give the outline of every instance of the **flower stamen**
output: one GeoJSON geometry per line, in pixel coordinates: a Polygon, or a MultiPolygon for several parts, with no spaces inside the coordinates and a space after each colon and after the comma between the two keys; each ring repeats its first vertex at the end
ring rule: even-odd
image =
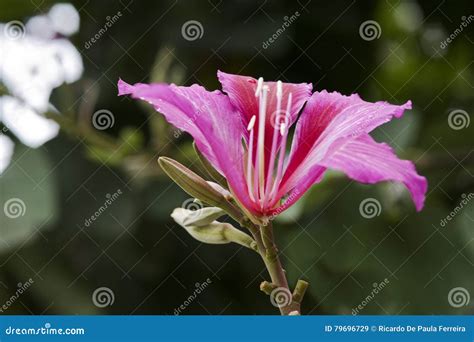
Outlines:
{"type": "MultiPolygon", "coordinates": [[[[265,133],[266,113],[266,109],[269,87],[263,84],[259,93],[259,120],[258,125],[257,158],[257,162],[259,193],[260,203],[263,207],[264,186],[265,176],[264,172],[265,164],[265,133]]],[[[260,78],[259,81],[260,84],[260,78]]]]}
{"type": "Polygon", "coordinates": [[[292,93],[288,94],[286,110],[282,110],[283,102],[283,83],[279,80],[276,85],[276,111],[270,116],[270,123],[273,127],[273,136],[267,168],[265,170],[265,137],[268,96],[270,89],[268,85],[264,84],[264,80],[260,77],[257,83],[255,94],[258,99],[258,114],[251,117],[247,126],[249,133],[246,172],[246,179],[248,192],[252,201],[259,205],[261,210],[270,209],[275,200],[282,177],[285,160],[286,146],[287,142],[290,117],[290,111],[292,103],[292,93]],[[281,138],[277,135],[280,134],[281,138]]]}
{"type": "Polygon", "coordinates": [[[256,115],[253,115],[249,122],[247,129],[249,132],[249,140],[247,158],[247,172],[246,176],[247,184],[248,191],[252,201],[256,200],[255,199],[252,188],[252,172],[253,156],[254,134],[253,130],[255,123],[256,119],[256,115]]]}
{"type": "Polygon", "coordinates": [[[287,127],[287,123],[289,123],[290,117],[290,113],[292,102],[292,93],[290,93],[288,97],[287,106],[285,114],[285,118],[284,122],[280,127],[280,132],[282,135],[282,140],[280,146],[280,150],[278,162],[276,178],[275,178],[269,201],[273,202],[275,198],[277,190],[280,184],[282,178],[284,162],[286,151],[286,147],[288,136],[289,127],[287,127]]]}
{"type": "Polygon", "coordinates": [[[276,107],[276,111],[271,118],[272,122],[271,123],[274,127],[271,151],[270,158],[268,166],[267,174],[265,186],[265,192],[263,198],[264,204],[268,204],[266,202],[270,194],[272,177],[274,173],[277,145],[279,126],[280,122],[279,122],[281,114],[281,106],[283,94],[282,82],[278,80],[277,84],[276,93],[277,102],[276,107]]]}
{"type": "Polygon", "coordinates": [[[263,86],[263,79],[261,76],[258,80],[257,86],[255,94],[255,95],[257,98],[260,94],[261,90],[263,86]]]}

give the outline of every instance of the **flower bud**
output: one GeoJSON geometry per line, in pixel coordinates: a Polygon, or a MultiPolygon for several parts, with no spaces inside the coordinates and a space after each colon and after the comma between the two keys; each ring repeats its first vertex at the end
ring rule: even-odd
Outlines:
{"type": "Polygon", "coordinates": [[[189,233],[195,239],[202,242],[212,244],[225,244],[233,242],[254,250],[257,250],[256,242],[248,235],[230,224],[217,221],[215,219],[226,213],[218,208],[209,207],[194,211],[182,208],[176,208],[171,215],[173,219],[189,233]]]}
{"type": "Polygon", "coordinates": [[[167,175],[186,192],[193,197],[211,206],[218,207],[222,209],[235,220],[240,223],[245,219],[240,209],[228,200],[232,197],[228,191],[215,183],[207,182],[201,177],[178,162],[170,158],[164,157],[159,157],[158,162],[167,175]]]}
{"type": "Polygon", "coordinates": [[[217,191],[211,186],[201,177],[178,162],[170,158],[164,157],[160,157],[158,161],[161,167],[171,179],[190,195],[212,206],[219,206],[226,200],[222,194],[217,191]]]}

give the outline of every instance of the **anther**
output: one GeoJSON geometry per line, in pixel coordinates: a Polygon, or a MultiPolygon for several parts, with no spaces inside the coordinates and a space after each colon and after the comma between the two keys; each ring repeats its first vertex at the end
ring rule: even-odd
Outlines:
{"type": "Polygon", "coordinates": [[[249,131],[251,131],[253,128],[255,124],[256,120],[256,115],[253,115],[249,122],[247,129],[249,131]]]}

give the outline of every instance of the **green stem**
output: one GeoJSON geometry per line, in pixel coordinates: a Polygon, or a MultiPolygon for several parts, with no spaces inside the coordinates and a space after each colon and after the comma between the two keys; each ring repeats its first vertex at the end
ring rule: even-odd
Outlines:
{"type": "Polygon", "coordinates": [[[302,296],[297,296],[299,300],[297,301],[293,300],[286,276],[279,257],[277,248],[274,241],[272,224],[269,221],[268,225],[259,227],[260,234],[254,230],[252,230],[252,234],[256,242],[257,242],[258,250],[263,260],[271,279],[271,285],[267,282],[263,282],[260,289],[274,298],[272,298],[272,303],[279,302],[279,293],[281,296],[282,300],[285,304],[279,306],[280,314],[285,315],[294,314],[295,312],[300,313],[300,303],[302,296]]]}

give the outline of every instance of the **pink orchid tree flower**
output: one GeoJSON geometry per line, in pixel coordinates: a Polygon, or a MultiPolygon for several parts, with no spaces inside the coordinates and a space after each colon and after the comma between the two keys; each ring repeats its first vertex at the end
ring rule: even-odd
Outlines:
{"type": "Polygon", "coordinates": [[[131,94],[134,98],[148,101],[176,127],[191,134],[201,152],[227,180],[231,191],[242,205],[251,213],[257,216],[267,216],[284,211],[297,201],[312,185],[320,180],[327,169],[334,169],[346,173],[350,178],[363,183],[373,183],[392,180],[403,183],[410,192],[417,210],[422,209],[427,188],[426,179],[417,174],[412,162],[398,159],[388,145],[374,141],[369,134],[372,130],[395,117],[400,118],[405,109],[412,109],[410,100],[402,105],[394,105],[384,102],[371,103],[364,101],[357,95],[345,96],[335,92],[322,91],[313,93],[311,84],[296,84],[258,80],[251,77],[227,74],[219,71],[218,76],[226,95],[219,91],[210,92],[197,85],[189,87],[160,84],[139,84],[131,85],[119,80],[119,95],[131,94]],[[290,146],[288,130],[296,121],[296,127],[289,155],[285,150],[290,146]],[[302,110],[298,121],[296,116],[302,110]]]}
{"type": "MultiPolygon", "coordinates": [[[[400,118],[404,111],[411,108],[410,100],[401,106],[382,102],[371,103],[363,100],[356,94],[345,96],[337,92],[317,91],[312,93],[312,84],[302,83],[267,82],[260,78],[229,74],[219,71],[217,75],[224,91],[208,91],[198,84],[188,87],[164,84],[140,84],[130,85],[119,79],[119,95],[130,95],[134,98],[147,101],[173,125],[191,134],[200,152],[227,181],[230,191],[240,207],[254,223],[259,224],[289,208],[314,184],[320,181],[327,169],[342,171],[349,177],[361,183],[375,183],[383,181],[401,182],[409,191],[418,211],[423,208],[427,186],[426,178],[418,175],[412,162],[399,159],[388,145],[376,142],[369,134],[372,130],[394,118],[400,118]],[[289,133],[292,125],[296,125],[292,140],[289,133]]],[[[273,284],[288,289],[286,278],[270,267],[266,262],[273,284]]],[[[265,235],[261,240],[253,234],[258,244],[263,245],[264,257],[268,256],[268,248],[274,245],[272,241],[265,247],[265,235]]],[[[299,306],[290,303],[282,313],[299,312],[299,306]]]]}

